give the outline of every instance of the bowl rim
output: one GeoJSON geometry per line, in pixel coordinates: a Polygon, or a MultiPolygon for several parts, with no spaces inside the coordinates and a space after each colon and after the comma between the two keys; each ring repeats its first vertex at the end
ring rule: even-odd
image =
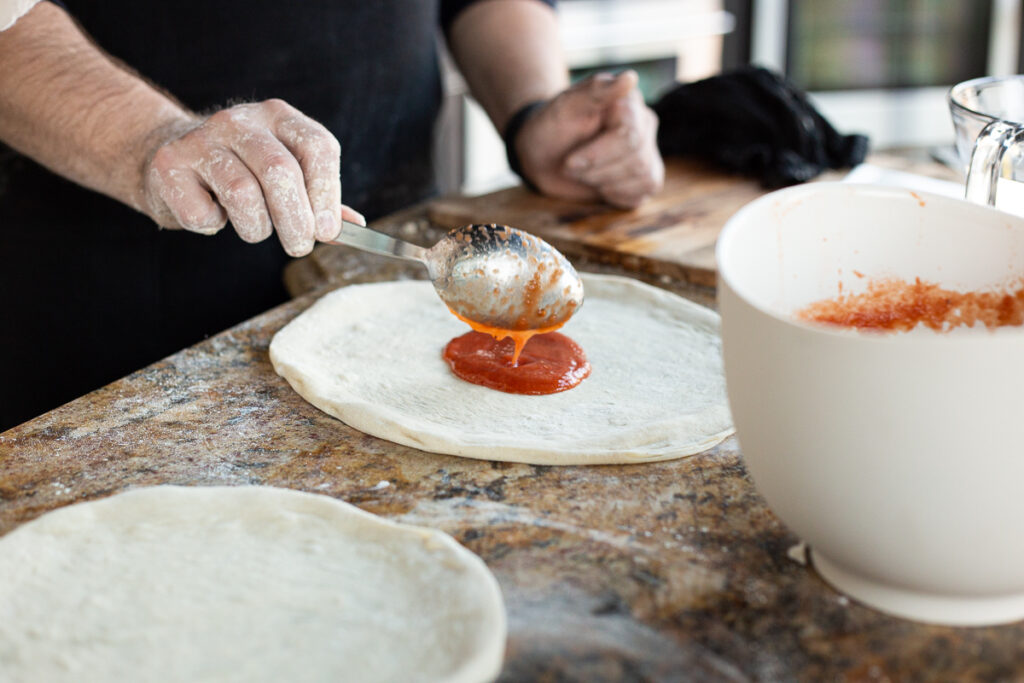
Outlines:
{"type": "Polygon", "coordinates": [[[992,76],[980,77],[961,82],[954,85],[947,91],[946,100],[952,111],[958,111],[988,122],[999,120],[1005,120],[1018,125],[1024,123],[998,117],[975,110],[957,101],[956,96],[965,90],[995,83],[1011,81],[1024,82],[1024,74],[1016,74],[1014,75],[992,76]]]}
{"type": "MultiPolygon", "coordinates": [[[[978,337],[940,334],[930,335],[910,335],[906,332],[886,331],[880,332],[859,330],[803,321],[762,306],[746,296],[725,267],[729,252],[739,240],[738,234],[751,215],[763,213],[765,206],[783,201],[791,203],[809,195],[843,192],[854,196],[871,195],[903,200],[909,198],[918,203],[969,206],[979,211],[1015,223],[1015,228],[1024,231],[1024,217],[1008,213],[995,208],[952,197],[914,189],[885,185],[839,181],[817,181],[785,188],[768,193],[743,206],[728,219],[718,238],[715,249],[715,259],[718,282],[717,298],[721,299],[723,286],[728,288],[736,297],[758,312],[792,327],[815,333],[836,337],[861,340],[870,343],[949,343],[953,341],[973,341],[978,337]]],[[[1004,326],[997,329],[999,338],[1019,341],[1024,335],[1024,326],[1004,326]]],[[[994,337],[997,331],[984,329],[994,337]]]]}

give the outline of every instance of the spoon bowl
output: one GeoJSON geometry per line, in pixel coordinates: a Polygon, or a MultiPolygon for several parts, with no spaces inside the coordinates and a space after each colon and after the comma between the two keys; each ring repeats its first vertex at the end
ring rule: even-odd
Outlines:
{"type": "Polygon", "coordinates": [[[565,323],[582,305],[584,296],[582,283],[576,271],[564,256],[544,240],[516,228],[495,224],[472,224],[450,231],[431,248],[424,248],[343,220],[342,231],[331,244],[342,244],[379,254],[422,262],[440,298],[459,317],[493,329],[516,331],[554,329],[565,323]]]}

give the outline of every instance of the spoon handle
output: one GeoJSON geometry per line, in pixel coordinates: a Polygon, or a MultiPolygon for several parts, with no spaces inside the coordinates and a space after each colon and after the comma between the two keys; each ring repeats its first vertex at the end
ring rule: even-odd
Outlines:
{"type": "Polygon", "coordinates": [[[335,240],[326,242],[330,244],[350,246],[373,253],[415,261],[426,262],[426,249],[368,228],[343,220],[341,230],[335,240]]]}

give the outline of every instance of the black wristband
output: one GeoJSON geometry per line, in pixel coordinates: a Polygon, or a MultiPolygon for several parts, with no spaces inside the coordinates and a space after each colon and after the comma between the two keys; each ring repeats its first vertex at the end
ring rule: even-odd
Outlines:
{"type": "Polygon", "coordinates": [[[547,100],[538,100],[529,103],[520,108],[509,120],[504,131],[503,138],[506,148],[508,163],[510,167],[522,180],[525,186],[537,193],[538,187],[524,174],[515,146],[515,142],[522,127],[533,113],[539,108],[547,104],[547,100]]]}

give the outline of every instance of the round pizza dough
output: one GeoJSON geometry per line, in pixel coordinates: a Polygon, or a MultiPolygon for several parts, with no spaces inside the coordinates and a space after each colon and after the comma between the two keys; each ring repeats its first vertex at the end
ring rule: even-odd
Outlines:
{"type": "Polygon", "coordinates": [[[6,681],[482,681],[496,678],[502,663],[506,633],[505,613],[498,585],[482,561],[442,532],[390,522],[328,497],[269,487],[153,487],[55,510],[0,538],[0,678],[6,681]]]}
{"type": "Polygon", "coordinates": [[[572,390],[543,396],[513,395],[469,383],[455,377],[441,355],[446,343],[469,328],[448,312],[428,281],[406,281],[354,285],[329,293],[276,334],[270,346],[270,357],[275,368],[305,400],[362,432],[423,450],[460,456],[551,465],[647,462],[675,458],[706,450],[734,432],[725,394],[717,314],[672,293],[623,277],[584,275],[585,305],[561,331],[581,345],[592,367],[591,375],[572,390]]]}

